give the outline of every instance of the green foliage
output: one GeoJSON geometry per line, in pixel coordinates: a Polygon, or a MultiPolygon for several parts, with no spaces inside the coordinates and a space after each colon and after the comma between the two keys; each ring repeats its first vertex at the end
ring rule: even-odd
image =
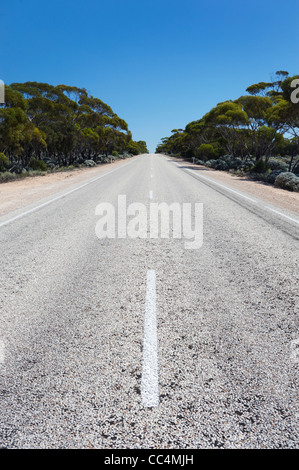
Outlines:
{"type": "MultiPolygon", "coordinates": [[[[244,173],[250,171],[251,177],[266,180],[271,170],[299,172],[299,104],[294,103],[291,98],[294,89],[293,80],[298,79],[298,75],[290,77],[288,72],[281,70],[276,72],[274,79],[270,82],[261,82],[252,85],[247,88],[248,95],[244,95],[235,100],[227,100],[216,105],[199,120],[188,123],[184,129],[172,129],[172,135],[163,138],[156,151],[160,153],[178,154],[187,159],[198,158],[208,167],[221,170],[231,170],[244,173]],[[280,157],[290,155],[288,162],[280,157]]],[[[274,178],[274,174],[269,179],[274,178]]]]}
{"type": "Polygon", "coordinates": [[[268,172],[270,168],[268,163],[265,160],[261,159],[256,162],[251,170],[252,173],[266,173],[268,172]]]}
{"type": "Polygon", "coordinates": [[[215,170],[215,165],[217,161],[218,160],[212,159],[207,161],[206,160],[205,166],[209,168],[214,168],[215,170]]]}
{"type": "Polygon", "coordinates": [[[3,171],[5,172],[0,172],[0,183],[3,183],[15,180],[16,179],[22,178],[22,174],[21,173],[19,174],[13,173],[9,171],[3,171]]]}
{"type": "Polygon", "coordinates": [[[219,171],[228,171],[230,169],[229,164],[225,161],[220,159],[218,160],[212,160],[213,163],[212,163],[211,167],[219,171]]]}
{"type": "Polygon", "coordinates": [[[9,163],[9,159],[3,154],[5,153],[0,153],[0,172],[4,172],[8,167],[10,162],[9,163]]]}
{"type": "Polygon", "coordinates": [[[275,182],[275,186],[291,191],[294,191],[299,192],[299,177],[294,174],[295,173],[289,172],[282,172],[276,177],[275,182]]]}
{"type": "Polygon", "coordinates": [[[249,170],[254,164],[252,161],[248,160],[242,160],[238,158],[236,158],[230,155],[226,155],[222,156],[218,159],[213,159],[209,160],[204,164],[207,166],[214,169],[223,171],[234,170],[249,170]]]}
{"type": "Polygon", "coordinates": [[[40,160],[35,157],[31,157],[29,163],[29,167],[33,169],[34,170],[47,171],[48,169],[47,164],[42,160],[40,160]]]}
{"type": "Polygon", "coordinates": [[[248,87],[246,90],[250,94],[255,96],[261,94],[266,94],[266,91],[272,88],[274,88],[273,87],[272,83],[262,82],[257,83],[259,84],[254,84],[248,87]]]}
{"type": "Polygon", "coordinates": [[[147,148],[146,142],[144,141],[137,141],[137,143],[139,147],[139,152],[140,154],[144,154],[149,153],[148,149],[147,148]]]}
{"type": "Polygon", "coordinates": [[[22,170],[24,171],[18,172],[19,173],[9,171],[1,172],[0,173],[0,183],[3,183],[16,180],[23,179],[29,177],[40,176],[44,176],[45,172],[38,170],[28,171],[22,170]]]}
{"type": "Polygon", "coordinates": [[[285,173],[288,169],[288,164],[280,159],[276,158],[270,158],[268,161],[268,165],[271,170],[274,171],[280,170],[281,171],[285,171],[285,173]]]}
{"type": "Polygon", "coordinates": [[[283,170],[281,170],[277,169],[279,170],[274,170],[270,173],[267,176],[267,182],[271,184],[274,184],[277,177],[280,173],[283,173],[283,170]]]}
{"type": "Polygon", "coordinates": [[[209,144],[202,144],[198,147],[197,151],[197,155],[202,159],[205,160],[210,159],[216,155],[215,149],[214,149],[213,145],[209,144]]]}
{"type": "Polygon", "coordinates": [[[64,167],[81,164],[87,160],[102,161],[96,157],[100,154],[108,156],[113,151],[119,153],[132,153],[136,154],[148,152],[144,141],[134,142],[126,122],[114,113],[110,107],[99,99],[88,94],[86,89],[63,85],[54,86],[46,83],[27,82],[25,83],[14,83],[6,87],[6,102],[4,106],[0,106],[0,152],[4,152],[11,165],[17,164],[22,168],[29,167],[47,169],[46,160],[51,168],[64,167]]]}
{"type": "Polygon", "coordinates": [[[137,155],[141,153],[142,153],[139,146],[137,142],[132,142],[128,145],[128,149],[129,153],[134,154],[132,155],[137,155]]]}

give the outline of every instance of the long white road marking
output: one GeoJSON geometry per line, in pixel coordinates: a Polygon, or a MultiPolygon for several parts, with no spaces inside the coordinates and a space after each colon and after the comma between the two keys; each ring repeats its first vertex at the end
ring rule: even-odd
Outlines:
{"type": "Polygon", "coordinates": [[[283,213],[272,208],[268,206],[265,206],[266,209],[270,210],[275,213],[279,214],[279,215],[288,219],[295,223],[299,224],[299,220],[296,219],[288,216],[283,213]]]}
{"type": "Polygon", "coordinates": [[[158,348],[157,331],[156,308],[156,274],[154,270],[147,270],[147,277],[146,296],[145,307],[144,332],[143,357],[143,366],[141,384],[141,391],[142,403],[144,407],[153,407],[158,406],[159,402],[158,373],[158,348]]]}
{"type": "MultiPolygon", "coordinates": [[[[196,174],[195,170],[186,169],[186,171],[191,172],[197,176],[200,181],[202,179],[208,181],[215,185],[220,187],[223,188],[228,191],[236,194],[256,204],[259,202],[235,190],[231,189],[231,188],[205,176],[196,174]]],[[[297,224],[299,224],[299,220],[295,218],[289,216],[268,206],[263,206],[263,208],[271,211],[297,224]]],[[[177,164],[180,168],[184,168],[184,166],[177,163],[177,164]]]]}
{"type": "Polygon", "coordinates": [[[0,342],[0,364],[4,363],[5,357],[5,346],[3,341],[1,339],[0,342]]]}
{"type": "Polygon", "coordinates": [[[1,223],[0,224],[0,228],[11,223],[44,207],[64,197],[69,195],[98,180],[124,167],[133,163],[132,161],[128,163],[127,163],[104,174],[92,179],[81,185],[71,190],[67,191],[62,194],[51,199],[50,200],[22,213],[7,220],[1,223]]]}
{"type": "MultiPolygon", "coordinates": [[[[225,189],[233,193],[235,193],[242,197],[247,199],[254,203],[257,203],[257,201],[241,193],[230,188],[202,175],[198,175],[199,177],[211,182],[216,185],[225,189]]],[[[299,220],[294,218],[287,215],[268,206],[264,206],[264,209],[270,210],[271,211],[297,224],[299,224],[299,220]]],[[[188,170],[187,168],[187,171],[192,171],[193,173],[193,170],[188,170]]]]}
{"type": "MultiPolygon", "coordinates": [[[[257,201],[239,192],[228,187],[202,175],[195,175],[202,179],[206,180],[216,185],[240,196],[244,198],[249,200],[254,203],[257,203],[257,201]]],[[[196,174],[193,170],[187,169],[185,169],[189,172],[196,174]]]]}
{"type": "Polygon", "coordinates": [[[153,192],[151,189],[149,193],[149,198],[152,199],[153,199],[153,192]]]}

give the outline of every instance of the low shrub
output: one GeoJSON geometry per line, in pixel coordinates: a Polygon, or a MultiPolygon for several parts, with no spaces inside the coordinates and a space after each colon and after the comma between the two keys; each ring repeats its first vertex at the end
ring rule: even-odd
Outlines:
{"type": "Polygon", "coordinates": [[[205,162],[205,166],[207,166],[209,168],[214,168],[214,166],[217,160],[212,160],[214,159],[210,160],[209,160],[205,162]]]}
{"type": "Polygon", "coordinates": [[[29,171],[24,170],[20,173],[17,173],[9,171],[3,172],[0,173],[0,183],[3,183],[20,179],[27,178],[25,177],[44,176],[45,172],[39,170],[29,171]]]}
{"type": "Polygon", "coordinates": [[[84,163],[84,165],[88,167],[92,167],[96,166],[96,162],[95,164],[94,160],[92,160],[88,159],[90,160],[85,160],[84,163]]]}
{"type": "Polygon", "coordinates": [[[225,161],[220,159],[218,161],[217,159],[213,165],[213,168],[220,171],[228,171],[230,168],[229,164],[225,161]]]}
{"type": "Polygon", "coordinates": [[[48,169],[48,167],[46,163],[42,160],[40,160],[35,157],[31,157],[29,163],[29,167],[33,170],[47,171],[48,169]]]}
{"type": "Polygon", "coordinates": [[[255,173],[251,171],[248,173],[247,174],[251,180],[266,182],[267,182],[268,174],[266,173],[255,173]]]}
{"type": "Polygon", "coordinates": [[[267,176],[266,181],[271,184],[274,184],[276,179],[279,174],[283,172],[283,170],[277,169],[279,170],[274,170],[270,173],[267,176]]]}
{"type": "Polygon", "coordinates": [[[84,159],[82,158],[78,158],[74,160],[74,164],[77,165],[85,164],[84,163],[84,159]]]}
{"type": "Polygon", "coordinates": [[[291,191],[299,192],[299,177],[294,174],[295,173],[289,172],[282,172],[276,177],[275,182],[275,186],[284,189],[291,191]]]}
{"type": "Polygon", "coordinates": [[[251,171],[254,173],[258,173],[258,174],[262,173],[266,173],[268,172],[270,168],[268,164],[265,160],[261,159],[258,159],[252,168],[251,171]]]}
{"type": "Polygon", "coordinates": [[[237,157],[233,157],[232,155],[224,155],[219,158],[219,160],[224,161],[227,165],[229,170],[247,170],[252,169],[250,168],[254,166],[254,161],[253,161],[249,158],[242,159],[237,157]]]}
{"type": "Polygon", "coordinates": [[[19,174],[11,173],[10,171],[0,172],[0,183],[2,183],[10,181],[17,179],[17,178],[23,176],[19,174]]]}
{"type": "Polygon", "coordinates": [[[226,161],[229,167],[229,169],[235,169],[235,170],[243,168],[243,163],[244,163],[241,159],[232,157],[230,159],[226,159],[226,161]]]}
{"type": "Polygon", "coordinates": [[[270,158],[268,162],[268,164],[269,168],[273,171],[276,170],[280,170],[286,172],[288,171],[288,167],[287,163],[281,160],[274,158],[270,158]]]}

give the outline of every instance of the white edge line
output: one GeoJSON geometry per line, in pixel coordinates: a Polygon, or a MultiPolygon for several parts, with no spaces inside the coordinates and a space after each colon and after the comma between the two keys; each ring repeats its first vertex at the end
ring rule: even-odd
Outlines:
{"type": "Polygon", "coordinates": [[[91,180],[81,185],[54,198],[31,209],[24,212],[1,223],[0,224],[0,228],[13,222],[48,205],[74,192],[79,190],[88,185],[124,167],[134,162],[128,162],[128,163],[110,171],[91,180]]]}
{"type": "Polygon", "coordinates": [[[268,206],[265,206],[266,209],[270,210],[275,213],[279,214],[279,215],[288,219],[298,224],[299,224],[299,220],[296,219],[289,216],[268,206]]]}
{"type": "MultiPolygon", "coordinates": [[[[215,185],[225,189],[242,197],[249,200],[254,203],[257,203],[257,201],[243,194],[228,187],[217,182],[214,181],[216,180],[211,180],[211,179],[206,177],[202,175],[195,175],[199,177],[199,179],[203,179],[208,181],[215,185]]],[[[188,171],[194,173],[194,170],[186,169],[188,171]]]]}
{"type": "MultiPolygon", "coordinates": [[[[235,193],[244,198],[249,200],[257,205],[257,201],[241,193],[230,188],[202,175],[197,175],[199,180],[202,179],[206,180],[217,186],[221,187],[233,193],[235,193]]],[[[272,212],[276,213],[282,217],[283,217],[296,223],[297,224],[299,224],[299,221],[296,219],[287,215],[268,206],[264,206],[264,209],[267,209],[272,211],[272,212]]],[[[194,173],[194,170],[186,169],[188,171],[194,173]]]]}
{"type": "Polygon", "coordinates": [[[3,341],[1,339],[0,342],[0,364],[3,364],[5,359],[5,346],[3,341]]]}
{"type": "Polygon", "coordinates": [[[144,329],[143,356],[143,363],[141,385],[141,391],[142,403],[144,407],[153,407],[158,406],[159,402],[158,371],[158,348],[157,331],[156,308],[156,274],[154,270],[148,270],[147,273],[146,296],[145,306],[144,329]]]}

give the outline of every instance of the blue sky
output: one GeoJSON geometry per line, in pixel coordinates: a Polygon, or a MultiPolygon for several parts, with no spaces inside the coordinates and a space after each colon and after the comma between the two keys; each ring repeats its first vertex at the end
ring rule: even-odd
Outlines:
{"type": "Polygon", "coordinates": [[[188,122],[200,118],[219,102],[229,99],[235,99],[244,94],[247,87],[260,81],[269,81],[276,70],[288,70],[291,75],[299,73],[299,0],[278,1],[274,0],[231,0],[221,1],[183,0],[87,0],[83,1],[71,0],[1,0],[0,14],[2,38],[0,79],[7,83],[33,81],[71,85],[86,88],[90,94],[103,100],[122,118],[126,120],[135,140],[145,140],[153,153],[161,138],[170,135],[173,128],[184,128],[188,122]]]}

